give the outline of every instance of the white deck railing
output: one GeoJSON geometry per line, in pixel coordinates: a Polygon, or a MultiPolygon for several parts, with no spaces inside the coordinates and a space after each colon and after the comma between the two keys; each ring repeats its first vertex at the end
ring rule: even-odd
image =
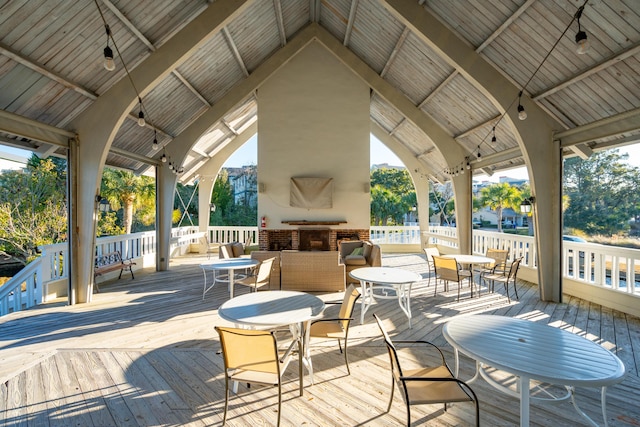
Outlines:
{"type": "Polygon", "coordinates": [[[370,226],[370,240],[374,243],[379,245],[382,244],[420,244],[421,240],[420,239],[421,236],[419,226],[370,226]]]}
{"type": "MultiPolygon", "coordinates": [[[[563,277],[576,282],[640,298],[640,250],[586,243],[564,241],[563,246],[563,277]]],[[[48,287],[56,284],[64,286],[68,281],[68,247],[66,243],[41,246],[41,255],[0,288],[0,315],[28,308],[46,301],[48,287]]],[[[472,249],[474,254],[484,254],[488,248],[509,249],[510,259],[523,256],[522,265],[533,269],[537,268],[536,248],[532,237],[481,230],[473,230],[472,249]]],[[[96,255],[120,250],[124,258],[138,259],[155,256],[156,236],[154,231],[98,238],[96,244],[96,255]]],[[[371,226],[370,237],[374,243],[389,245],[420,244],[421,236],[419,226],[407,226],[389,227],[371,226]]],[[[209,227],[208,236],[211,242],[227,243],[234,241],[245,242],[249,240],[257,243],[258,227],[209,227]]],[[[181,254],[187,252],[190,244],[198,242],[202,235],[196,226],[172,229],[171,254],[181,254]]],[[[457,231],[455,227],[430,226],[424,237],[428,244],[457,248],[457,231]]]]}
{"type": "MultiPolygon", "coordinates": [[[[577,282],[640,297],[640,250],[599,244],[563,241],[563,278],[577,282]]],[[[484,254],[488,248],[508,249],[510,261],[519,256],[524,257],[521,265],[534,269],[537,269],[537,255],[533,237],[479,230],[474,230],[472,240],[472,250],[474,254],[484,254]]],[[[430,244],[453,247],[457,247],[455,227],[429,227],[429,232],[425,233],[430,244]]]]}

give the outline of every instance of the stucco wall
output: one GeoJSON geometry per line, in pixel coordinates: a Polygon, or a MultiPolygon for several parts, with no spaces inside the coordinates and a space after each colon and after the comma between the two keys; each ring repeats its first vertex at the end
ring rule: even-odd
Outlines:
{"type": "Polygon", "coordinates": [[[369,228],[370,195],[368,191],[370,160],[369,88],[320,44],[316,42],[309,45],[258,89],[258,178],[259,188],[258,201],[259,217],[267,216],[267,229],[300,228],[280,223],[285,220],[329,221],[338,220],[347,222],[330,228],[369,228]],[[290,177],[320,177],[333,178],[333,207],[329,209],[312,209],[289,207],[290,177]]]}

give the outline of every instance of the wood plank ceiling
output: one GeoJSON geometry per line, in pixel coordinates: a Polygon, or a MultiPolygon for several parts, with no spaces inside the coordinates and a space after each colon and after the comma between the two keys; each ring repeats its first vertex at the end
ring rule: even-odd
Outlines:
{"type": "MultiPolygon", "coordinates": [[[[173,139],[312,22],[316,22],[424,113],[438,122],[466,151],[478,169],[489,172],[524,164],[515,134],[488,97],[390,13],[384,0],[253,0],[245,11],[212,37],[143,97],[147,126],[137,126],[138,105],[117,132],[106,164],[142,173],[161,157],[163,150],[152,150],[154,134],[162,147],[172,143],[173,139]],[[496,143],[490,142],[495,125],[496,143]]],[[[524,92],[523,103],[535,102],[559,123],[559,131],[569,131],[626,117],[631,124],[620,130],[582,134],[564,147],[565,155],[587,155],[593,150],[637,142],[640,138],[640,2],[636,0],[588,0],[580,21],[592,48],[584,55],[575,54],[576,22],[561,36],[585,0],[450,0],[414,0],[460,38],[524,92]]],[[[67,131],[69,123],[119,80],[127,78],[122,61],[131,71],[210,5],[208,0],[9,0],[0,2],[0,108],[4,111],[67,131]],[[107,38],[97,5],[109,25],[118,48],[115,72],[106,71],[102,65],[107,38]]],[[[429,138],[395,107],[372,90],[370,120],[406,147],[424,166],[424,173],[443,181],[449,166],[429,138]]],[[[185,182],[197,176],[197,168],[258,119],[257,100],[252,92],[217,123],[211,123],[210,133],[194,145],[183,164],[185,172],[181,177],[185,182]]],[[[42,155],[65,155],[64,144],[51,144],[47,135],[10,129],[0,115],[0,143],[30,149],[42,155]]]]}

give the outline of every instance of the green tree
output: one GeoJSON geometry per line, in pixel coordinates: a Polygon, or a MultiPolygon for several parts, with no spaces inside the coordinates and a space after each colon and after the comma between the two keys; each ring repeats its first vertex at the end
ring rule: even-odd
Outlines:
{"type": "Polygon", "coordinates": [[[372,225],[382,226],[393,225],[395,221],[395,218],[398,213],[398,207],[401,203],[401,199],[400,196],[388,189],[380,185],[376,185],[371,188],[371,221],[372,225]]]}
{"type": "Polygon", "coordinates": [[[383,168],[372,170],[371,177],[371,224],[376,225],[399,225],[403,224],[405,214],[410,211],[412,207],[416,205],[417,199],[414,186],[407,169],[383,168]]]}
{"type": "MultiPolygon", "coordinates": [[[[216,207],[215,212],[212,212],[210,218],[210,225],[223,226],[228,225],[251,226],[257,225],[257,207],[255,203],[255,191],[245,191],[242,197],[236,203],[229,177],[228,171],[224,168],[218,176],[213,186],[211,201],[216,207]]],[[[253,166],[244,167],[242,171],[235,179],[245,180],[245,186],[250,190],[255,188],[257,180],[257,167],[253,166]]]]}
{"type": "Polygon", "coordinates": [[[510,208],[519,210],[519,206],[522,200],[522,196],[519,189],[507,183],[498,183],[487,186],[481,189],[482,202],[484,206],[487,206],[498,214],[498,231],[502,232],[502,217],[503,209],[510,208]]]}
{"type": "Polygon", "coordinates": [[[47,159],[40,159],[34,154],[30,159],[25,169],[20,171],[6,171],[0,175],[0,240],[2,249],[26,261],[37,252],[37,246],[56,243],[66,240],[67,221],[66,188],[66,171],[63,160],[51,158],[47,159]]]}
{"type": "Polygon", "coordinates": [[[640,212],[640,195],[638,191],[640,187],[640,169],[626,163],[627,155],[620,154],[618,150],[610,150],[593,153],[586,161],[576,157],[566,159],[564,163],[564,190],[568,200],[568,204],[564,214],[564,223],[566,227],[581,230],[588,234],[612,235],[628,231],[630,219],[637,218],[640,212]]]}
{"type": "Polygon", "coordinates": [[[155,183],[152,177],[134,175],[132,172],[117,169],[105,168],[103,174],[100,193],[103,197],[107,199],[114,210],[122,209],[123,227],[126,235],[132,232],[131,231],[135,212],[140,210],[145,216],[139,219],[146,225],[152,224],[155,219],[155,214],[149,214],[150,210],[155,213],[155,183]]]}
{"type": "Polygon", "coordinates": [[[233,205],[233,196],[231,187],[229,181],[228,172],[223,168],[216,178],[212,192],[211,201],[216,207],[215,213],[211,216],[210,225],[220,226],[225,225],[224,219],[231,206],[233,205]]]}

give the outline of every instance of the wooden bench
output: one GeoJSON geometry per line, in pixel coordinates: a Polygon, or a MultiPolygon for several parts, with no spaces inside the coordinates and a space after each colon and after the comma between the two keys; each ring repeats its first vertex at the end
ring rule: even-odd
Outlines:
{"type": "Polygon", "coordinates": [[[132,266],[137,264],[129,259],[123,261],[120,250],[96,256],[94,270],[94,283],[98,292],[100,291],[95,279],[99,276],[108,272],[120,270],[120,273],[117,279],[120,279],[123,271],[128,270],[131,274],[134,280],[134,275],[132,270],[132,266]]]}

